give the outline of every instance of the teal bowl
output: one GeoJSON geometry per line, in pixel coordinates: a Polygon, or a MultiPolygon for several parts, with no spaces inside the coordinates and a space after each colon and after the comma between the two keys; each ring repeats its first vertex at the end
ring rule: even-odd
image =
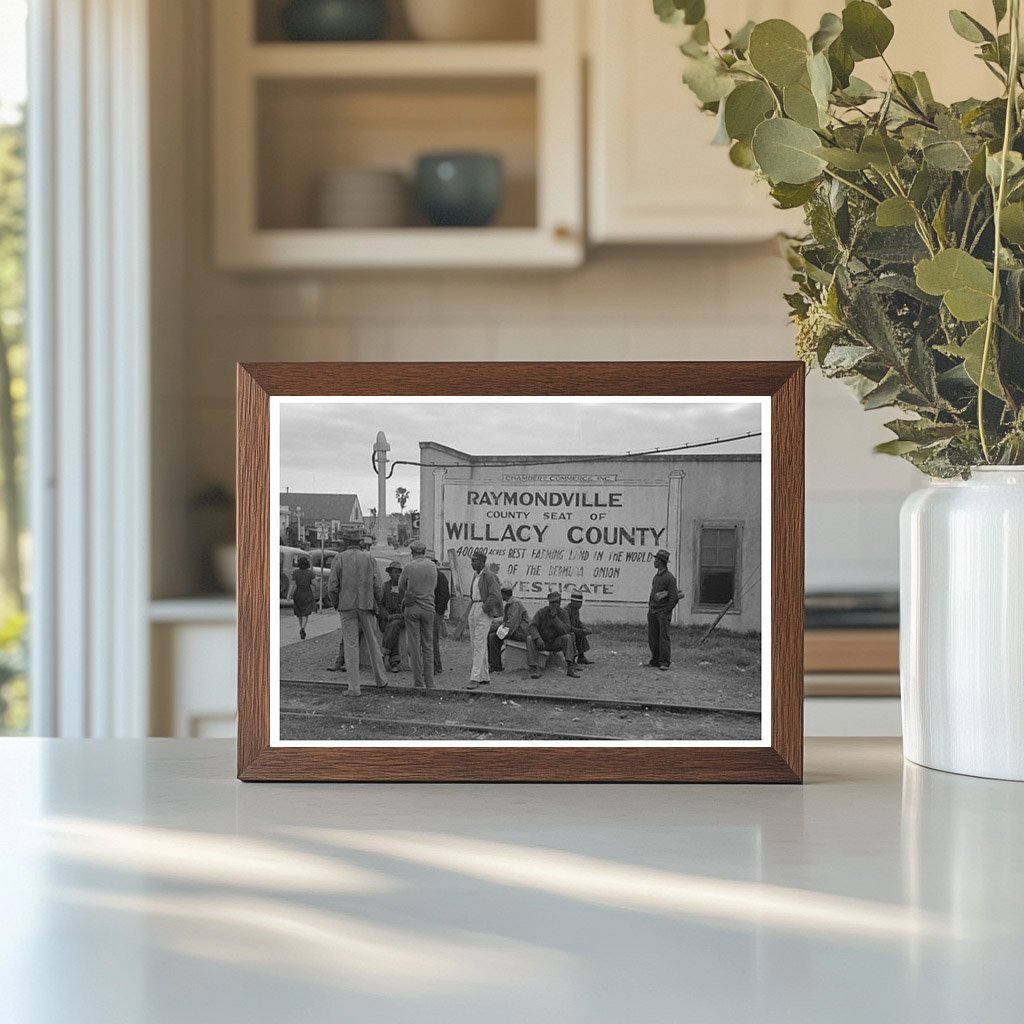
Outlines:
{"type": "Polygon", "coordinates": [[[382,39],[387,27],[388,13],[386,0],[291,0],[281,12],[281,23],[285,38],[294,41],[324,42],[347,41],[368,41],[382,39]]]}
{"type": "Polygon", "coordinates": [[[449,152],[426,154],[418,158],[416,172],[416,190],[425,215],[432,225],[447,227],[481,227],[490,223],[500,208],[505,189],[503,164],[500,156],[479,152],[449,152]]]}

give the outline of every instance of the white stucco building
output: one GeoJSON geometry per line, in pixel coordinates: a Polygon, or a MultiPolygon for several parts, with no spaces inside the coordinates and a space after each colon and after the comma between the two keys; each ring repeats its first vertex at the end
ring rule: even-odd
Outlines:
{"type": "Polygon", "coordinates": [[[667,548],[682,597],[674,620],[684,624],[710,623],[728,606],[722,628],[755,632],[762,628],[762,538],[761,455],[666,455],[631,458],[591,456],[539,457],[475,456],[432,442],[421,442],[421,535],[466,589],[470,582],[469,556],[475,548],[486,548],[489,560],[532,612],[544,602],[550,589],[584,593],[586,621],[644,621],[657,549],[667,548]]]}

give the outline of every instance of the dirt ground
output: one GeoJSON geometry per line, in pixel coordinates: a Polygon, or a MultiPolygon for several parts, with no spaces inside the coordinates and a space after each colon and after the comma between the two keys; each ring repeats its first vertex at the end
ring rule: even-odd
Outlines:
{"type": "MultiPolygon", "coordinates": [[[[525,668],[493,674],[489,689],[513,693],[542,693],[717,708],[759,710],[761,701],[761,635],[740,635],[716,631],[701,648],[696,646],[704,628],[675,627],[672,631],[673,664],[666,673],[647,666],[649,652],[644,624],[605,624],[596,627],[588,657],[595,661],[594,666],[581,666],[581,679],[566,678],[564,663],[560,658],[533,681],[525,668]]],[[[346,676],[327,671],[337,655],[340,634],[339,630],[281,647],[281,679],[341,684],[346,676]]],[[[460,690],[468,689],[472,658],[467,636],[461,640],[443,639],[441,649],[443,673],[434,680],[437,687],[460,690]]],[[[412,686],[411,674],[407,669],[388,678],[398,686],[412,686]]],[[[365,666],[361,673],[365,693],[373,683],[372,670],[365,666]]]]}

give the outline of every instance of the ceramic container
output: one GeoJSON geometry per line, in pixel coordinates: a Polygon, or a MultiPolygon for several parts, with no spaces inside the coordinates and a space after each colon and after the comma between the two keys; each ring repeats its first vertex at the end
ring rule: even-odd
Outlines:
{"type": "Polygon", "coordinates": [[[327,171],[320,178],[316,198],[316,222],[319,227],[343,229],[364,229],[397,228],[406,224],[408,204],[408,184],[405,176],[397,172],[356,167],[342,167],[327,171]]]}
{"type": "Polygon", "coordinates": [[[417,162],[416,187],[421,206],[430,223],[436,226],[477,227],[487,225],[497,213],[504,195],[504,172],[501,158],[494,154],[475,152],[450,152],[422,155],[417,162]]]}
{"type": "Polygon", "coordinates": [[[387,0],[290,0],[282,10],[281,18],[282,28],[286,38],[293,41],[368,41],[382,38],[387,28],[387,0]]]}
{"type": "Polygon", "coordinates": [[[404,0],[405,14],[411,30],[418,39],[426,41],[469,41],[526,40],[535,38],[536,0],[404,0]]]}
{"type": "Polygon", "coordinates": [[[970,481],[939,481],[907,498],[901,514],[901,611],[900,648],[904,754],[910,760],[924,766],[962,774],[1024,781],[1024,467],[986,467],[975,470],[970,481]]]}

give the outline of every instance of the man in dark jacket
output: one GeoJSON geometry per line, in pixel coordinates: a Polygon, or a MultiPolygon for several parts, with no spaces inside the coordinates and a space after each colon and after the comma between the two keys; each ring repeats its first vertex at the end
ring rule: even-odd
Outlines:
{"type": "Polygon", "coordinates": [[[593,632],[580,620],[580,613],[583,602],[583,597],[581,593],[574,592],[571,596],[568,611],[569,622],[572,629],[576,647],[576,663],[584,665],[591,665],[595,663],[586,657],[586,653],[590,648],[589,636],[593,632]]]}
{"type": "Polygon", "coordinates": [[[434,595],[435,614],[433,628],[433,655],[435,676],[442,672],[442,665],[440,651],[441,627],[442,621],[447,612],[451,597],[450,585],[446,574],[441,571],[440,564],[431,551],[427,551],[427,555],[438,569],[437,583],[434,595]]]}
{"type": "Polygon", "coordinates": [[[403,566],[398,561],[394,561],[386,568],[388,578],[384,584],[381,598],[377,611],[378,622],[381,632],[381,649],[388,671],[398,673],[401,663],[399,649],[401,634],[405,627],[404,615],[399,587],[399,581],[403,566]]]}
{"type": "Polygon", "coordinates": [[[548,594],[548,605],[537,612],[531,623],[527,640],[527,657],[532,679],[540,678],[539,661],[539,651],[543,650],[551,652],[560,651],[564,653],[568,677],[579,678],[580,674],[575,663],[576,651],[572,628],[569,623],[568,613],[561,607],[561,594],[555,590],[548,594]]]}
{"type": "Polygon", "coordinates": [[[679,601],[679,595],[675,577],[668,569],[670,555],[667,550],[661,549],[656,553],[654,561],[655,570],[649,602],[648,619],[648,638],[651,655],[650,666],[666,672],[671,665],[671,643],[669,629],[672,613],[679,601]]]}
{"type": "Polygon", "coordinates": [[[489,670],[493,672],[503,672],[502,657],[502,650],[505,642],[509,640],[525,642],[527,638],[530,624],[530,616],[522,602],[513,597],[514,589],[510,584],[502,584],[501,593],[504,604],[504,610],[502,618],[493,622],[488,637],[489,670]]]}

